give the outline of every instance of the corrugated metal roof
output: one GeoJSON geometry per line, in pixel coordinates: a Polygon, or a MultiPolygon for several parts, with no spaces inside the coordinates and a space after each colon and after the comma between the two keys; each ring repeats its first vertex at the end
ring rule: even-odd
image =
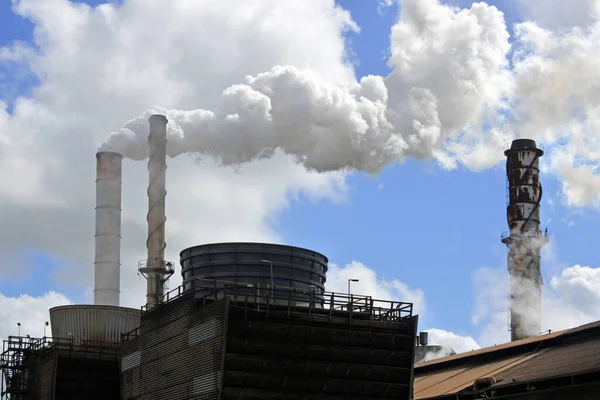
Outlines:
{"type": "Polygon", "coordinates": [[[424,367],[432,365],[445,363],[452,360],[457,360],[497,351],[507,349],[524,345],[554,338],[566,333],[571,330],[562,330],[547,334],[502,344],[462,353],[417,364],[416,368],[424,367]]]}
{"type": "Polygon", "coordinates": [[[501,373],[494,375],[498,382],[495,386],[500,386],[509,383],[534,381],[551,377],[566,376],[598,370],[600,369],[600,338],[582,342],[563,345],[558,347],[552,348],[521,364],[501,373]]]}
{"type": "Polygon", "coordinates": [[[497,382],[493,387],[498,388],[509,385],[600,370],[600,337],[593,332],[600,327],[600,321],[575,328],[530,338],[418,364],[415,370],[414,391],[415,399],[434,398],[459,392],[472,386],[476,379],[493,376],[497,382]],[[545,342],[550,347],[540,348],[542,342],[555,338],[559,341],[545,342]],[[506,353],[505,349],[513,349],[511,356],[506,353]],[[541,343],[533,351],[532,346],[537,342],[541,343]]]}
{"type": "Polygon", "coordinates": [[[479,378],[495,375],[505,370],[527,361],[539,353],[508,357],[503,359],[485,363],[483,362],[476,364],[461,366],[440,371],[435,371],[428,375],[416,377],[414,383],[414,396],[415,400],[455,393],[473,385],[474,381],[479,378]]]}

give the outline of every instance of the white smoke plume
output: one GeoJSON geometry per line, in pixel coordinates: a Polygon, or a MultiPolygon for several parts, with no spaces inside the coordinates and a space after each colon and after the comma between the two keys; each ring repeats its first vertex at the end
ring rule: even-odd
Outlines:
{"type": "MultiPolygon", "coordinates": [[[[600,319],[600,312],[596,306],[600,300],[600,269],[586,266],[575,265],[563,269],[557,274],[550,277],[542,288],[541,317],[541,331],[531,333],[534,335],[572,328],[600,319]]],[[[475,272],[475,279],[477,298],[475,313],[473,319],[474,324],[480,327],[478,342],[484,346],[488,346],[508,342],[510,338],[508,313],[509,307],[508,291],[509,285],[509,278],[504,269],[483,268],[475,272]]],[[[535,309],[529,310],[525,309],[521,312],[527,317],[540,318],[540,311],[535,309]]]]}
{"type": "Polygon", "coordinates": [[[219,106],[213,111],[202,110],[184,111],[164,109],[157,107],[130,121],[118,132],[111,135],[100,149],[122,152],[127,158],[142,159],[147,157],[147,119],[151,113],[164,113],[168,119],[168,154],[172,157],[185,153],[199,153],[215,157],[225,165],[233,165],[271,156],[276,148],[295,156],[307,167],[323,172],[349,168],[375,172],[394,160],[399,160],[406,145],[403,140],[393,133],[393,128],[386,118],[387,91],[381,77],[367,76],[355,85],[331,84],[323,81],[315,74],[289,66],[277,66],[267,72],[246,78],[244,84],[232,86],[224,91],[219,106]]]}
{"type": "MultiPolygon", "coordinates": [[[[508,88],[503,83],[507,70],[508,36],[501,11],[483,4],[474,4],[470,10],[457,11],[434,0],[421,1],[407,0],[402,2],[402,13],[392,32],[392,53],[389,63],[394,69],[388,77],[368,76],[355,83],[329,83],[308,70],[289,66],[275,66],[270,71],[247,77],[242,84],[234,85],[224,90],[219,105],[213,110],[181,111],[155,107],[129,122],[105,141],[100,149],[121,152],[127,157],[140,160],[147,157],[147,117],[152,113],[164,113],[169,119],[169,156],[174,157],[183,153],[198,153],[218,158],[223,165],[234,165],[269,156],[278,148],[296,157],[298,161],[310,169],[325,171],[351,169],[375,173],[393,162],[400,162],[407,156],[422,158],[436,157],[445,167],[456,167],[457,151],[464,153],[457,140],[459,135],[468,142],[474,121],[484,118],[497,118],[497,110],[503,107],[503,96],[508,88]]],[[[460,154],[463,159],[469,159],[469,154],[460,154]]]]}
{"type": "MultiPolygon", "coordinates": [[[[539,23],[528,21],[514,25],[515,35],[510,43],[503,13],[493,6],[478,2],[462,9],[443,4],[437,0],[401,0],[398,22],[392,27],[389,64],[393,71],[386,77],[368,76],[357,82],[350,79],[333,80],[311,72],[310,68],[279,65],[265,72],[246,77],[243,82],[225,89],[215,108],[184,111],[157,107],[130,121],[106,140],[100,149],[118,151],[135,160],[147,157],[147,117],[153,112],[162,112],[171,120],[169,154],[196,153],[216,158],[224,165],[234,165],[269,156],[278,148],[310,169],[319,171],[356,170],[376,173],[386,166],[406,158],[435,159],[442,168],[452,169],[462,165],[477,171],[495,166],[503,160],[502,147],[517,137],[529,137],[543,143],[548,151],[542,167],[560,177],[566,202],[574,206],[600,205],[597,194],[600,180],[596,170],[600,165],[600,47],[599,0],[590,0],[563,23],[553,22],[541,15],[539,23]]],[[[542,8],[523,5],[525,15],[539,15],[542,8]]]]}

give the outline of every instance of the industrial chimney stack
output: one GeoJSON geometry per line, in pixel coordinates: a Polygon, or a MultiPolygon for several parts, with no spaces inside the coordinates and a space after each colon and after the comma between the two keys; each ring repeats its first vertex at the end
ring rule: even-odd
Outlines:
{"type": "Polygon", "coordinates": [[[94,295],[94,305],[105,305],[118,306],[120,294],[120,252],[121,230],[121,199],[122,155],[114,152],[97,152],[96,207],[95,258],[94,268],[95,272],[94,295]]]}
{"type": "Polygon", "coordinates": [[[147,260],[140,262],[139,270],[147,280],[147,308],[150,309],[162,302],[165,281],[174,273],[173,264],[164,260],[164,251],[166,246],[165,237],[165,230],[166,214],[165,210],[166,186],[166,177],[167,125],[168,121],[165,116],[156,114],[150,117],[150,132],[148,140],[150,152],[148,164],[149,176],[148,198],[149,204],[147,217],[148,225],[147,252],[147,260]]]}
{"type": "Polygon", "coordinates": [[[507,218],[510,231],[502,236],[502,242],[509,248],[508,259],[508,268],[510,276],[510,304],[511,340],[513,341],[537,335],[541,332],[541,287],[543,283],[541,275],[541,249],[548,241],[546,233],[542,234],[540,227],[540,203],[542,196],[542,188],[539,178],[539,159],[543,154],[543,150],[537,146],[535,140],[523,139],[518,139],[513,141],[510,147],[504,153],[507,158],[506,164],[508,193],[507,218]]]}

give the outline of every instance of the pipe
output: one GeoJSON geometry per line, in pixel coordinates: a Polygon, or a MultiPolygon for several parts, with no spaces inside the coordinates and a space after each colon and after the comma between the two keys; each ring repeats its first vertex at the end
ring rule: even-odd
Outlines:
{"type": "Polygon", "coordinates": [[[543,154],[543,150],[539,148],[534,140],[526,139],[516,139],[504,153],[507,158],[506,165],[509,194],[509,202],[507,206],[507,217],[510,233],[502,239],[509,250],[507,263],[510,276],[510,292],[511,340],[514,341],[537,335],[541,332],[541,288],[542,284],[541,269],[541,248],[547,243],[548,237],[540,231],[540,204],[542,196],[542,188],[539,177],[539,159],[543,154]]]}
{"type": "Polygon", "coordinates": [[[100,152],[96,153],[97,163],[96,198],[95,256],[94,268],[95,272],[94,295],[94,305],[105,305],[118,306],[120,298],[120,263],[121,215],[122,155],[114,152],[100,152]]]}
{"type": "Polygon", "coordinates": [[[148,226],[147,251],[147,304],[148,308],[152,308],[157,304],[161,303],[164,289],[165,262],[164,258],[165,242],[165,231],[166,213],[165,209],[166,187],[166,160],[167,132],[166,128],[168,121],[166,116],[156,114],[149,117],[150,127],[150,132],[148,140],[150,151],[150,155],[148,163],[149,176],[148,197],[148,212],[147,216],[148,226]]]}

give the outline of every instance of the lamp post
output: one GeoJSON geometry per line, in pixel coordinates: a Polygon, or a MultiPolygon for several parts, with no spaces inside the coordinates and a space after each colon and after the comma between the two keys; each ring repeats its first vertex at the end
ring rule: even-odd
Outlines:
{"type": "Polygon", "coordinates": [[[273,291],[274,286],[273,281],[273,265],[272,261],[266,260],[261,260],[262,262],[269,263],[270,265],[271,284],[271,290],[273,291]]]}
{"type": "Polygon", "coordinates": [[[351,294],[351,282],[359,282],[359,280],[357,279],[348,279],[348,296],[352,295],[351,294]]]}

